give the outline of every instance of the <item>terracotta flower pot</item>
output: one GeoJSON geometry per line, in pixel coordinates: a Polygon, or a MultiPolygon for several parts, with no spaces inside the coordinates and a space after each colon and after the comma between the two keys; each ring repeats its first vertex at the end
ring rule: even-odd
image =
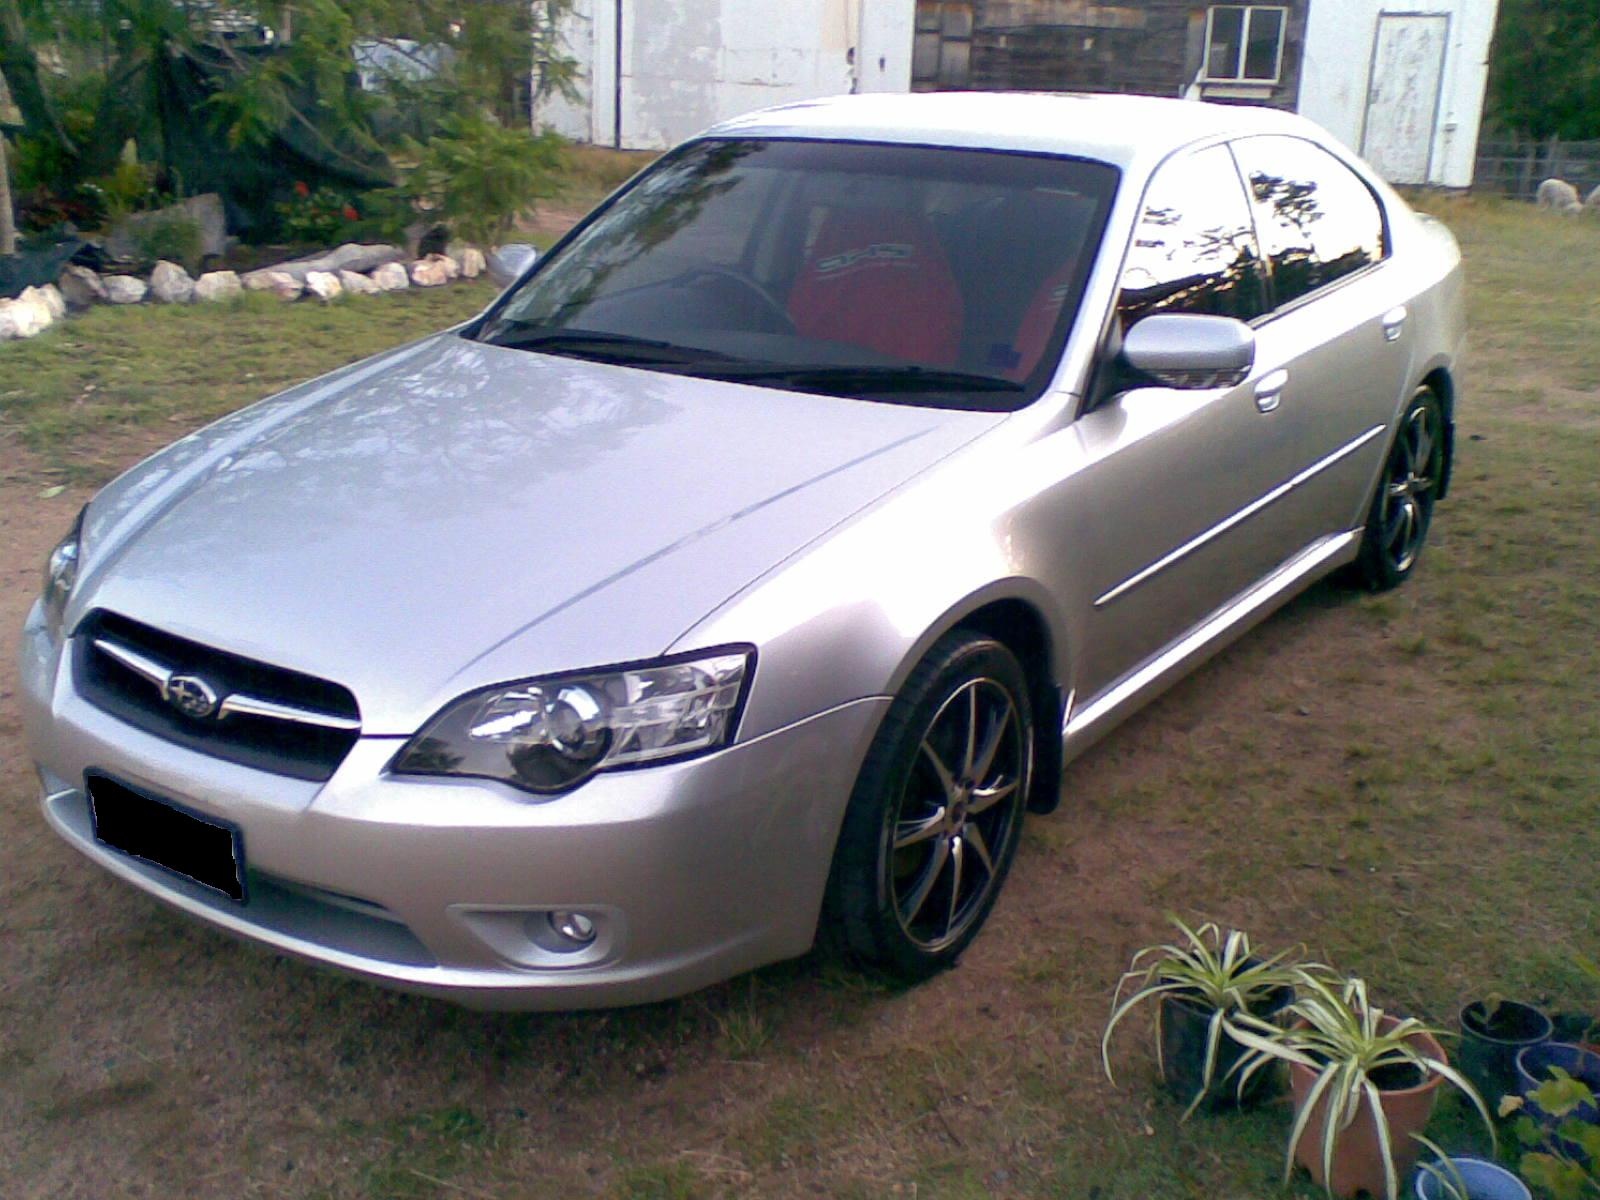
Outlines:
{"type": "MultiPolygon", "coordinates": [[[[1336,1197],[1351,1198],[1363,1190],[1380,1199],[1386,1196],[1386,1180],[1381,1145],[1369,1098],[1362,1096],[1353,1122],[1339,1134],[1335,1146],[1331,1181],[1325,1178],[1321,1159],[1327,1097],[1320,1099],[1295,1148],[1295,1160],[1308,1170],[1314,1183],[1326,1186],[1336,1197]]],[[[1409,1135],[1422,1132],[1431,1116],[1443,1078],[1433,1074],[1417,1087],[1380,1092],[1383,1115],[1387,1120],[1396,1178],[1402,1181],[1418,1159],[1424,1147],[1409,1135]]],[[[1302,1110],[1317,1076],[1311,1069],[1291,1063],[1290,1080],[1296,1115],[1302,1110]]],[[[1442,1048],[1433,1036],[1421,1033],[1414,1036],[1430,1057],[1445,1058],[1442,1048]]],[[[1386,1031],[1399,1023],[1397,1018],[1385,1016],[1380,1027],[1386,1031]]]]}

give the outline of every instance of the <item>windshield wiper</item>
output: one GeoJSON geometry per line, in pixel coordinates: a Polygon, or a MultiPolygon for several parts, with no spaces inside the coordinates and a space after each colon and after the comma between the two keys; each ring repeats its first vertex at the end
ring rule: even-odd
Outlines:
{"type": "Polygon", "coordinates": [[[499,330],[483,340],[493,345],[621,364],[664,363],[670,364],[729,361],[729,356],[716,352],[666,341],[610,332],[536,325],[519,329],[514,326],[499,330]]]}
{"type": "Polygon", "coordinates": [[[730,363],[726,368],[714,363],[704,374],[710,378],[740,382],[782,383],[799,390],[819,390],[831,392],[884,394],[908,392],[988,392],[1021,393],[1026,385],[993,376],[909,365],[810,366],[730,363]]]}

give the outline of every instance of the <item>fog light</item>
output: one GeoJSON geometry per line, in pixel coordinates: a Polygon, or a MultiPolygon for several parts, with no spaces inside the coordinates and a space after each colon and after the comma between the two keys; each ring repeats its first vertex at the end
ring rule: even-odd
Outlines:
{"type": "Polygon", "coordinates": [[[596,932],[594,922],[589,918],[581,913],[569,911],[557,910],[549,914],[548,921],[552,931],[566,947],[576,950],[586,946],[593,942],[596,932]]]}

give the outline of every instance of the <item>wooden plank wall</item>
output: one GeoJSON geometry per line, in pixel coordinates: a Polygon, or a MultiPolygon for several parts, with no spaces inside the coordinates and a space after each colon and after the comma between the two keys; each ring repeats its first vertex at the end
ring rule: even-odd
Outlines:
{"type": "MultiPolygon", "coordinates": [[[[918,0],[917,88],[1113,92],[1180,96],[1201,68],[1207,7],[1190,0],[1122,0],[1113,4],[1090,0],[918,0]]],[[[1298,97],[1299,73],[1308,0],[1282,0],[1289,11],[1282,77],[1270,94],[1251,101],[1292,109],[1298,97]]]]}

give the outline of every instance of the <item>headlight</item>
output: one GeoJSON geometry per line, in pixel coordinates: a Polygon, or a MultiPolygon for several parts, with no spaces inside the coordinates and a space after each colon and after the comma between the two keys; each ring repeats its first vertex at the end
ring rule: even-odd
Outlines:
{"type": "Polygon", "coordinates": [[[43,571],[43,602],[47,628],[52,638],[60,638],[65,609],[77,579],[80,553],[80,544],[85,510],[80,510],[72,528],[50,553],[43,571]]]}
{"type": "Polygon", "coordinates": [[[488,777],[535,793],[568,791],[600,770],[659,762],[714,749],[731,740],[750,671],[753,649],[733,647],[653,664],[501,685],[469,694],[442,710],[401,751],[391,768],[398,774],[488,777]]]}

